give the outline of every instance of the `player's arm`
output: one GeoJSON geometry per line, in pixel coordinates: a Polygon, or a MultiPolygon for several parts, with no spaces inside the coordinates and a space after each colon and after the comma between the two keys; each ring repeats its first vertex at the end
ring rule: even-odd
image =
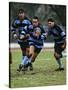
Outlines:
{"type": "Polygon", "coordinates": [[[25,31],[25,30],[26,29],[22,30],[20,35],[19,38],[21,40],[25,40],[29,38],[30,34],[25,31]]]}
{"type": "Polygon", "coordinates": [[[29,24],[25,26],[23,31],[21,32],[21,36],[23,40],[28,39],[32,33],[33,27],[31,24],[29,24]]]}
{"type": "Polygon", "coordinates": [[[32,34],[33,28],[33,26],[30,20],[28,18],[27,20],[25,28],[24,26],[25,35],[23,39],[27,39],[31,36],[29,35],[32,34]]]}
{"type": "Polygon", "coordinates": [[[30,23],[27,27],[27,33],[25,37],[25,38],[29,38],[31,35],[33,31],[33,25],[31,24],[30,23]]]}
{"type": "Polygon", "coordinates": [[[16,32],[17,27],[16,22],[15,20],[12,24],[12,29],[11,27],[12,34],[15,40],[16,39],[18,38],[16,32]]]}
{"type": "Polygon", "coordinates": [[[46,32],[42,26],[41,30],[42,28],[42,32],[41,36],[45,41],[47,38],[48,34],[47,30],[46,32]]]}
{"type": "Polygon", "coordinates": [[[63,38],[64,44],[63,43],[62,48],[65,48],[66,46],[66,35],[64,31],[58,26],[56,28],[59,32],[61,37],[63,38]]]}
{"type": "Polygon", "coordinates": [[[42,36],[41,34],[42,39],[46,40],[47,38],[47,33],[45,32],[46,33],[42,33],[42,36]]]}
{"type": "Polygon", "coordinates": [[[21,40],[25,40],[29,38],[31,36],[29,34],[23,35],[21,33],[20,38],[21,40]]]}
{"type": "Polygon", "coordinates": [[[66,48],[66,35],[64,31],[63,32],[62,30],[61,35],[64,41],[64,45],[63,43],[62,48],[66,48]]]}

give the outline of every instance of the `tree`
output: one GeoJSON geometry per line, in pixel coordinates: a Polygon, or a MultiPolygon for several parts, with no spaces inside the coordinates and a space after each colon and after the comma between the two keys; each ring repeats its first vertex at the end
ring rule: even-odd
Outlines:
{"type": "Polygon", "coordinates": [[[54,5],[50,5],[51,9],[57,14],[58,19],[64,27],[65,25],[66,27],[66,6],[54,5]]]}

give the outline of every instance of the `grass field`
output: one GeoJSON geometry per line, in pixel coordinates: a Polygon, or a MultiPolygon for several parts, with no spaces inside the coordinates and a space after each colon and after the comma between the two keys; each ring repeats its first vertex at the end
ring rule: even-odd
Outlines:
{"type": "Polygon", "coordinates": [[[12,88],[25,87],[29,87],[44,86],[58,85],[62,85],[66,84],[66,64],[65,66],[66,62],[65,64],[66,60],[65,60],[66,58],[65,57],[62,59],[65,67],[65,70],[63,71],[56,71],[54,70],[58,67],[56,62],[53,56],[53,50],[51,49],[46,49],[41,51],[41,52],[36,59],[36,60],[33,64],[34,69],[33,71],[29,71],[24,74],[23,72],[18,73],[16,70],[17,69],[19,64],[20,64],[21,60],[21,52],[19,48],[18,50],[16,49],[14,50],[12,50],[12,58],[13,62],[10,69],[11,69],[11,79],[10,77],[11,81],[10,79],[11,85],[12,88]]]}

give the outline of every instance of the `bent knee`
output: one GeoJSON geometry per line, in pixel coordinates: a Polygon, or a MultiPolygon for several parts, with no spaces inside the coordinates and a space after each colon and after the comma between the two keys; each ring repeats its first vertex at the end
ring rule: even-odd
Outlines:
{"type": "Polygon", "coordinates": [[[32,58],[32,62],[35,62],[36,56],[33,56],[32,58]]]}
{"type": "Polygon", "coordinates": [[[59,54],[55,52],[54,55],[54,56],[56,59],[60,58],[60,55],[59,54]]]}

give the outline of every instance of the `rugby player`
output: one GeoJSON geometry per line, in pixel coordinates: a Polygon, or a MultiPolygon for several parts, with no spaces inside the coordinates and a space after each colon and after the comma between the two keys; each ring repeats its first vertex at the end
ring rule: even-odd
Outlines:
{"type": "Polygon", "coordinates": [[[33,70],[32,61],[33,63],[40,52],[43,47],[43,41],[45,38],[45,32],[42,25],[40,24],[39,19],[37,16],[34,16],[32,20],[33,29],[31,33],[30,32],[29,43],[29,50],[28,61],[30,61],[30,63],[29,62],[28,65],[29,67],[29,64],[31,65],[30,70],[33,70]]]}
{"type": "Polygon", "coordinates": [[[28,39],[29,35],[29,29],[28,28],[30,27],[31,23],[31,21],[26,17],[25,12],[23,9],[19,9],[18,16],[14,21],[12,25],[12,30],[13,36],[16,40],[17,38],[17,41],[20,46],[22,53],[22,60],[21,64],[20,64],[18,69],[16,70],[19,71],[22,69],[22,67],[26,65],[27,61],[25,60],[26,56],[27,51],[28,53],[29,47],[28,39]]]}
{"type": "Polygon", "coordinates": [[[62,50],[63,52],[66,46],[66,37],[65,33],[55,22],[53,18],[49,18],[48,21],[48,35],[53,35],[54,39],[54,44],[55,42],[54,49],[54,56],[59,66],[60,67],[55,70],[58,71],[64,70],[64,67],[61,60],[62,56],[62,50]]]}

